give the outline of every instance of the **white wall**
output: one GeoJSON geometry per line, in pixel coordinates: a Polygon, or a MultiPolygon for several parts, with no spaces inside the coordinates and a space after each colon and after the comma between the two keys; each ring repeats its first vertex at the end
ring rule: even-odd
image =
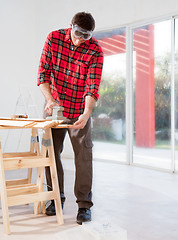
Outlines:
{"type": "MultiPolygon", "coordinates": [[[[171,14],[178,13],[178,4],[177,0],[124,0],[111,0],[109,1],[97,0],[15,0],[0,0],[0,29],[1,33],[0,42],[0,117],[10,116],[14,111],[17,99],[19,94],[18,90],[20,86],[24,85],[31,90],[34,99],[39,107],[40,117],[42,113],[43,97],[36,85],[37,72],[40,56],[45,39],[48,33],[53,30],[69,26],[72,16],[79,11],[87,11],[92,13],[96,21],[96,30],[103,30],[118,26],[121,26],[135,22],[171,14]]],[[[70,152],[69,148],[66,152],[70,152]]]]}

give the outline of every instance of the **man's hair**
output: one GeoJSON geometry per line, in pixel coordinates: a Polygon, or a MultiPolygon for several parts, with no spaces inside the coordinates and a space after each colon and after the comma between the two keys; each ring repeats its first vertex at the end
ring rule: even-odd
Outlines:
{"type": "Polygon", "coordinates": [[[85,30],[91,31],[92,29],[92,32],[95,28],[95,21],[91,14],[89,13],[82,12],[78,12],[77,15],[76,13],[72,19],[72,23],[73,25],[75,24],[79,26],[85,30]]]}

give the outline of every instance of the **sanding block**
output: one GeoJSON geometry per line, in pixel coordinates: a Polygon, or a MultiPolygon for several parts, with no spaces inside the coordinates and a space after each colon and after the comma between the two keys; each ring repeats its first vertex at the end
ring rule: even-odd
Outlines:
{"type": "Polygon", "coordinates": [[[47,119],[56,120],[61,120],[65,121],[66,119],[67,118],[63,116],[63,113],[64,107],[60,106],[56,106],[52,107],[53,112],[52,110],[52,116],[48,116],[47,119]]]}

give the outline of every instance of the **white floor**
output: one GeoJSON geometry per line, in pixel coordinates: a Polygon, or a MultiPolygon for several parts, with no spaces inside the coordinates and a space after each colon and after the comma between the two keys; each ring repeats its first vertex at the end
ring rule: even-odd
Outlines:
{"type": "MultiPolygon", "coordinates": [[[[93,222],[79,226],[75,223],[75,219],[77,211],[77,207],[73,193],[74,175],[74,166],[72,160],[66,159],[63,161],[65,172],[65,177],[66,201],[64,209],[64,219],[65,223],[62,227],[57,225],[55,216],[51,217],[43,215],[33,216],[33,206],[29,205],[13,207],[9,207],[12,234],[9,236],[3,235],[3,228],[1,210],[0,211],[0,240],[10,239],[14,240],[43,239],[80,240],[92,240],[97,239],[103,240],[107,239],[112,240],[178,240],[178,174],[173,174],[124,165],[114,163],[94,161],[94,171],[93,194],[94,205],[92,209],[93,222]]],[[[7,178],[15,174],[13,172],[8,172],[7,178]]],[[[23,175],[24,171],[19,174],[23,175]]]]}

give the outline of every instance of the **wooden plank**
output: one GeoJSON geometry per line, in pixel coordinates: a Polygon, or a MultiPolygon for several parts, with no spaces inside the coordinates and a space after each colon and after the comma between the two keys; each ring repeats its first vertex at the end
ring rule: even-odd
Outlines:
{"type": "Polygon", "coordinates": [[[17,185],[6,186],[6,189],[18,188],[22,187],[35,186],[37,185],[35,184],[30,184],[32,183],[28,184],[30,183],[26,183],[24,184],[23,184],[19,185],[21,184],[17,185]]]}
{"type": "Polygon", "coordinates": [[[1,200],[2,212],[3,218],[4,230],[6,234],[10,234],[10,224],[9,219],[8,206],[7,193],[5,179],[4,167],[2,154],[1,145],[1,140],[0,143],[0,190],[1,200]]]}
{"type": "Polygon", "coordinates": [[[25,124],[25,128],[31,128],[37,124],[36,122],[32,122],[26,125],[25,124]]]}
{"type": "Polygon", "coordinates": [[[1,126],[0,124],[0,129],[6,129],[4,130],[13,129],[23,129],[24,127],[10,126],[1,126]]]}
{"type": "Polygon", "coordinates": [[[45,214],[46,213],[45,202],[43,200],[41,203],[41,213],[45,214]]]}
{"type": "Polygon", "coordinates": [[[51,128],[68,128],[73,125],[69,124],[60,124],[54,127],[51,128]]]}
{"type": "Polygon", "coordinates": [[[12,206],[26,204],[42,201],[46,201],[54,199],[56,199],[56,195],[55,191],[51,191],[47,192],[43,192],[28,194],[24,195],[20,195],[11,197],[8,197],[8,206],[12,206]]]}
{"type": "MultiPolygon", "coordinates": [[[[31,141],[30,146],[30,152],[34,153],[33,152],[37,153],[38,157],[40,155],[39,144],[37,137],[38,139],[38,129],[32,128],[31,137],[36,138],[36,141],[32,142],[34,141],[31,141]]],[[[39,214],[39,208],[40,202],[36,202],[35,204],[34,202],[34,214],[39,214]]],[[[29,183],[31,183],[32,175],[32,168],[29,168],[28,171],[28,176],[27,174],[28,182],[29,183]]],[[[38,173],[38,168],[37,171],[38,173]]],[[[39,190],[39,185],[38,188],[39,190]]]]}
{"type": "Polygon", "coordinates": [[[33,128],[31,127],[38,128],[44,128],[44,129],[57,126],[63,122],[63,120],[56,120],[40,121],[36,121],[27,119],[19,120],[14,119],[4,120],[1,119],[0,122],[0,126],[1,128],[5,128],[7,129],[12,127],[13,128],[33,128]]]}
{"type": "Polygon", "coordinates": [[[0,120],[6,120],[21,121],[31,121],[40,122],[51,121],[51,119],[41,119],[27,118],[14,118],[16,119],[10,118],[2,118],[1,116],[0,120]]]}
{"type": "Polygon", "coordinates": [[[30,186],[30,184],[27,186],[20,186],[16,187],[18,186],[15,187],[15,186],[11,188],[7,188],[7,197],[9,197],[21,195],[35,193],[39,192],[39,190],[36,184],[31,184],[30,186]]]}
{"type": "MultiPolygon", "coordinates": [[[[44,125],[38,125],[36,124],[31,127],[31,126],[24,127],[10,126],[1,126],[0,124],[0,129],[5,129],[6,130],[11,129],[15,129],[30,128],[39,128],[44,129],[44,125]]],[[[68,128],[73,125],[65,124],[60,124],[56,126],[52,126],[52,128],[68,128]]]]}
{"type": "Polygon", "coordinates": [[[9,187],[14,186],[27,184],[28,183],[28,179],[17,179],[13,180],[6,180],[6,188],[9,187]]]}
{"type": "Polygon", "coordinates": [[[15,127],[24,127],[28,125],[29,124],[33,123],[33,121],[21,121],[7,120],[0,120],[0,124],[1,126],[5,126],[10,127],[10,126],[15,127]]]}
{"type": "Polygon", "coordinates": [[[32,127],[35,128],[41,128],[45,129],[58,126],[60,124],[64,121],[62,120],[51,120],[53,121],[45,122],[41,122],[37,123],[32,127]]]}
{"type": "Polygon", "coordinates": [[[44,138],[50,139],[52,144],[50,144],[52,145],[47,147],[49,155],[49,156],[52,160],[52,165],[50,167],[51,176],[52,184],[52,188],[54,192],[55,190],[57,197],[58,198],[54,200],[55,204],[56,214],[57,221],[59,224],[63,224],[64,223],[63,219],[63,215],[62,211],[61,202],[59,186],[58,181],[57,172],[55,159],[54,150],[53,142],[51,129],[47,129],[45,132],[45,134],[44,138]]]}
{"type": "MultiPolygon", "coordinates": [[[[30,144],[30,152],[32,155],[35,154],[38,156],[40,155],[39,144],[38,134],[38,130],[37,129],[33,129],[33,127],[31,131],[31,136],[32,138],[36,138],[36,142],[31,141],[30,144]]],[[[28,170],[27,177],[28,179],[28,183],[31,183],[32,175],[32,168],[29,168],[28,170]]]]}
{"type": "MultiPolygon", "coordinates": [[[[43,192],[43,181],[45,168],[43,167],[39,167],[41,168],[37,168],[37,184],[36,184],[38,188],[39,192],[43,192]]],[[[40,200],[39,202],[34,204],[34,214],[39,214],[39,209],[41,204],[40,200]]]]}
{"type": "Polygon", "coordinates": [[[31,152],[15,152],[11,153],[3,153],[3,158],[10,158],[19,157],[23,157],[30,156],[28,157],[33,156],[37,156],[37,153],[31,152]]]}
{"type": "Polygon", "coordinates": [[[36,157],[32,158],[28,158],[24,157],[26,158],[8,158],[5,160],[4,161],[4,169],[7,170],[11,170],[27,168],[32,168],[47,166],[51,166],[51,160],[50,158],[36,157]]]}

